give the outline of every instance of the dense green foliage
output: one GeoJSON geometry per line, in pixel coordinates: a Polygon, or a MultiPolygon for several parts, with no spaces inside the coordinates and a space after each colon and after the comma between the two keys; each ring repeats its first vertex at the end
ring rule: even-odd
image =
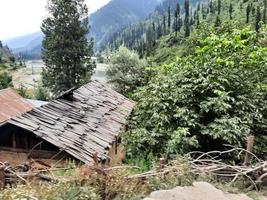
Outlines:
{"type": "Polygon", "coordinates": [[[138,54],[135,52],[133,52],[126,48],[122,46],[123,47],[120,47],[118,51],[114,53],[111,57],[109,67],[107,70],[108,81],[110,82],[117,91],[125,95],[126,95],[134,91],[137,87],[141,87],[147,83],[147,75],[146,70],[147,64],[146,60],[142,59],[140,59],[138,54]]]}
{"type": "MultiPolygon", "coordinates": [[[[173,64],[164,66],[157,76],[153,78],[148,85],[140,89],[134,96],[137,104],[132,116],[129,127],[129,131],[125,135],[125,143],[130,156],[138,157],[140,154],[148,156],[149,155],[155,156],[185,153],[195,148],[201,148],[206,150],[222,148],[222,144],[243,145],[246,140],[246,136],[251,132],[261,138],[266,131],[267,124],[266,120],[267,108],[267,102],[266,98],[267,90],[266,86],[267,82],[267,47],[262,47],[259,43],[259,39],[256,33],[247,28],[241,31],[236,30],[217,35],[212,35],[204,39],[198,41],[199,46],[195,49],[194,53],[186,57],[177,59],[173,64]]],[[[267,151],[265,146],[263,146],[262,152],[267,151]]]]}
{"type": "Polygon", "coordinates": [[[93,41],[88,42],[86,36],[88,32],[88,22],[87,17],[88,13],[88,9],[83,0],[50,0],[48,4],[48,9],[51,15],[46,19],[45,19],[41,27],[45,37],[43,41],[43,60],[46,66],[43,72],[43,82],[44,86],[50,89],[54,94],[58,94],[71,88],[79,86],[89,81],[95,68],[95,64],[91,59],[93,52],[93,41]]]}
{"type": "Polygon", "coordinates": [[[5,71],[6,72],[0,72],[0,90],[3,89],[7,88],[12,86],[12,76],[9,74],[11,73],[9,73],[5,71]]]}
{"type": "Polygon", "coordinates": [[[34,91],[34,99],[42,101],[48,101],[50,97],[49,92],[45,87],[43,87],[42,83],[38,83],[38,84],[34,91]]]}
{"type": "Polygon", "coordinates": [[[169,37],[171,33],[175,35],[171,36],[174,40],[173,46],[196,32],[204,24],[209,24],[210,27],[219,27],[228,21],[232,22],[237,21],[239,25],[246,26],[250,24],[254,26],[257,32],[260,28],[262,22],[266,22],[265,18],[267,10],[265,7],[265,0],[246,0],[242,1],[238,0],[209,0],[205,1],[193,0],[188,1],[182,0],[166,0],[153,12],[147,20],[141,22],[127,27],[123,30],[115,34],[110,42],[109,49],[116,49],[123,44],[127,47],[135,50],[142,56],[153,56],[155,52],[158,48],[157,44],[159,39],[163,36],[169,37]]]}

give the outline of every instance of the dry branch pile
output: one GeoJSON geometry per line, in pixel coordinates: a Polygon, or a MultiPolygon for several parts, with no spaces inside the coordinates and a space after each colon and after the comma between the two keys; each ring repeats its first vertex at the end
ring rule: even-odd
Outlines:
{"type": "Polygon", "coordinates": [[[247,189],[250,190],[254,189],[258,190],[260,186],[267,177],[267,161],[263,161],[259,159],[256,155],[245,150],[240,148],[234,148],[227,151],[214,151],[205,153],[201,152],[193,152],[187,155],[191,169],[192,173],[197,175],[204,174],[212,175],[220,180],[228,181],[231,185],[236,182],[240,178],[244,178],[250,183],[247,189]],[[221,158],[227,154],[236,155],[240,157],[243,152],[250,154],[252,158],[250,165],[240,164],[238,165],[224,162],[221,158]]]}
{"type": "MultiPolygon", "coordinates": [[[[132,173],[133,169],[139,167],[133,166],[120,166],[109,168],[105,168],[98,164],[96,159],[95,165],[89,166],[88,165],[76,170],[79,173],[64,179],[64,182],[78,181],[94,186],[96,185],[101,186],[101,191],[105,191],[116,188],[119,191],[124,191],[124,193],[128,183],[129,192],[127,189],[127,194],[135,188],[139,187],[144,188],[149,187],[149,185],[153,179],[161,182],[172,179],[178,179],[184,177],[193,177],[195,178],[200,175],[206,175],[214,177],[217,180],[229,183],[231,185],[241,180],[245,180],[247,190],[258,190],[260,186],[267,178],[267,161],[262,161],[255,155],[243,149],[238,148],[234,148],[227,151],[197,152],[192,152],[186,155],[186,157],[182,159],[177,159],[167,163],[165,159],[161,159],[160,162],[156,168],[147,172],[138,174],[132,173]],[[251,158],[250,165],[240,164],[235,164],[233,160],[239,160],[243,153],[250,154],[251,158]],[[230,156],[228,155],[232,155],[231,163],[224,158],[230,156]]],[[[11,167],[5,163],[0,163],[0,182],[3,176],[4,178],[4,184],[13,184],[19,181],[28,184],[30,180],[34,178],[43,181],[61,182],[63,179],[59,179],[53,175],[53,169],[48,166],[33,161],[28,165],[23,165],[15,167],[11,167]]]]}
{"type": "Polygon", "coordinates": [[[7,185],[12,185],[16,184],[20,182],[24,184],[29,185],[29,181],[35,179],[35,180],[48,181],[57,181],[54,177],[50,176],[44,174],[44,172],[49,172],[49,170],[50,166],[48,166],[44,163],[32,160],[30,163],[26,164],[19,165],[14,167],[10,166],[9,163],[4,163],[0,162],[0,188],[2,188],[6,186],[7,185]]]}

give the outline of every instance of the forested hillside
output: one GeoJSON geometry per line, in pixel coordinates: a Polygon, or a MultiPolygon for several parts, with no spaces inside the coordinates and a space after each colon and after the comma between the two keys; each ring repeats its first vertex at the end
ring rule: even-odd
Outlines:
{"type": "Polygon", "coordinates": [[[9,72],[15,68],[16,68],[15,58],[14,56],[8,47],[9,46],[3,46],[2,42],[0,40],[0,89],[2,89],[8,87],[12,85],[12,78],[9,72]]]}
{"type": "Polygon", "coordinates": [[[197,37],[196,33],[199,28],[204,26],[208,29],[204,32],[207,36],[214,27],[219,27],[223,23],[237,23],[237,27],[244,27],[248,25],[252,25],[256,31],[259,31],[260,21],[266,22],[266,3],[262,0],[235,0],[231,1],[225,0],[214,1],[216,0],[204,1],[199,1],[167,0],[160,4],[147,20],[141,22],[130,26],[126,28],[122,31],[114,34],[109,44],[109,49],[116,49],[122,44],[129,48],[137,51],[142,56],[149,56],[155,54],[156,61],[159,61],[157,57],[163,57],[164,62],[169,60],[167,57],[174,56],[178,54],[188,53],[187,48],[183,52],[183,47],[188,45],[185,40],[192,35],[197,37]],[[168,51],[168,47],[175,47],[165,55],[162,55],[163,51],[157,52],[156,50],[159,46],[168,51]]]}
{"type": "Polygon", "coordinates": [[[91,29],[91,35],[95,40],[95,48],[104,47],[110,39],[111,36],[116,32],[124,28],[124,26],[138,22],[145,19],[155,8],[161,0],[138,0],[140,1],[132,0],[113,0],[108,4],[95,13],[90,16],[89,18],[91,29]]]}
{"type": "Polygon", "coordinates": [[[256,136],[255,150],[259,156],[266,157],[267,149],[263,141],[267,140],[267,104],[266,100],[267,72],[267,51],[266,26],[267,0],[258,0],[230,1],[226,0],[192,1],[172,1],[167,0],[145,21],[132,25],[115,35],[108,48],[115,55],[111,57],[110,80],[118,88],[124,88],[125,94],[130,96],[138,103],[130,120],[129,130],[125,135],[125,144],[128,150],[128,156],[132,159],[139,159],[142,154],[144,160],[152,160],[163,155],[170,157],[174,155],[186,153],[195,149],[205,151],[217,149],[225,149],[224,144],[245,147],[246,139],[250,133],[256,136]],[[128,48],[136,51],[141,58],[147,59],[150,67],[139,68],[135,67],[131,69],[124,67],[124,71],[119,75],[113,76],[112,74],[119,65],[117,60],[125,60],[128,53],[121,48],[128,48]]]}

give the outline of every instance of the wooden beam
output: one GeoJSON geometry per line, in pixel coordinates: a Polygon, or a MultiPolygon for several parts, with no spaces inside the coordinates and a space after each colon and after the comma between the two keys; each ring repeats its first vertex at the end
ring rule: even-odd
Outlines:
{"type": "Polygon", "coordinates": [[[245,166],[249,166],[251,163],[252,154],[254,143],[255,138],[251,133],[247,139],[247,147],[245,156],[244,163],[245,166]]]}
{"type": "Polygon", "coordinates": [[[4,167],[0,167],[0,190],[3,189],[4,189],[5,185],[5,178],[4,167]]]}

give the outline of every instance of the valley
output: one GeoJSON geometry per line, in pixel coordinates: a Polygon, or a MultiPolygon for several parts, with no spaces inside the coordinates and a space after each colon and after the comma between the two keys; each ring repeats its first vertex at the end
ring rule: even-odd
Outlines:
{"type": "MultiPolygon", "coordinates": [[[[42,60],[28,60],[25,62],[26,66],[27,67],[21,68],[13,72],[13,84],[15,88],[18,88],[22,85],[29,89],[29,90],[33,90],[41,80],[41,76],[42,70],[45,66],[42,60]]],[[[92,77],[92,80],[96,80],[104,83],[107,81],[106,76],[106,70],[108,66],[107,64],[101,63],[97,63],[95,71],[92,77]]],[[[97,58],[93,59],[96,60],[96,59],[97,58]]]]}
{"type": "Polygon", "coordinates": [[[154,200],[158,199],[183,200],[214,200],[215,196],[223,200],[229,199],[266,200],[267,194],[267,0],[124,0],[96,1],[103,6],[90,15],[85,0],[49,0],[46,8],[47,16],[41,21],[40,31],[0,42],[0,200],[16,200],[20,199],[39,200],[154,200]]]}

